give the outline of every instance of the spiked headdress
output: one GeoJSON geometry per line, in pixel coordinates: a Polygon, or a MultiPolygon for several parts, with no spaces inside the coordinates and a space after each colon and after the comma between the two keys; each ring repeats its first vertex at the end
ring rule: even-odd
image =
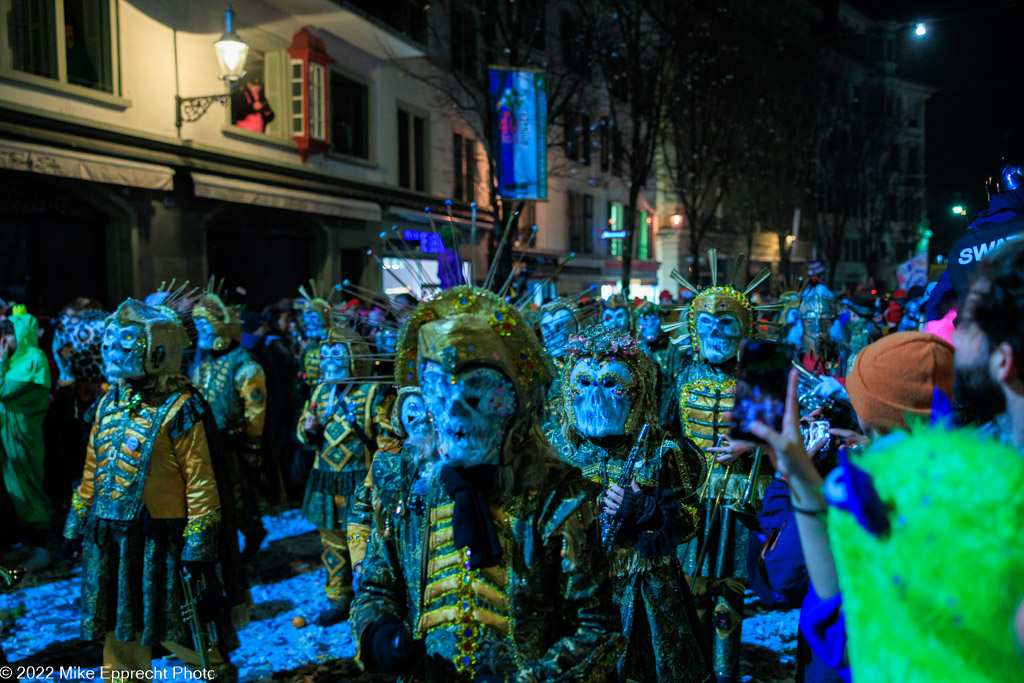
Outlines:
{"type": "Polygon", "coordinates": [[[708,249],[708,260],[711,282],[710,286],[700,289],[695,286],[677,270],[673,269],[670,276],[683,287],[694,293],[695,297],[685,310],[685,316],[680,322],[665,326],[666,331],[681,330],[681,334],[673,340],[673,344],[682,347],[700,348],[696,343],[696,320],[700,313],[705,312],[714,315],[725,313],[732,313],[739,320],[744,339],[756,335],[760,322],[757,318],[758,311],[779,310],[780,306],[775,304],[754,307],[748,296],[772,274],[767,266],[751,279],[742,290],[735,283],[735,279],[743,269],[745,254],[738,254],[734,266],[734,284],[720,285],[718,280],[717,257],[717,249],[708,249]]]}

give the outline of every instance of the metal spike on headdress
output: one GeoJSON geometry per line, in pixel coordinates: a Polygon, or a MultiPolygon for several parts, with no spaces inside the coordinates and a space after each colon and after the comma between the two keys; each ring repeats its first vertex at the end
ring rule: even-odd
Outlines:
{"type": "Polygon", "coordinates": [[[717,252],[717,248],[710,248],[707,252],[708,264],[711,281],[711,286],[714,287],[718,286],[718,275],[717,252]]]}
{"type": "Polygon", "coordinates": [[[499,296],[505,296],[506,291],[509,289],[516,274],[516,271],[522,263],[527,253],[528,248],[532,245],[533,241],[537,234],[538,230],[537,225],[533,225],[528,239],[526,245],[522,246],[519,257],[513,266],[505,282],[502,287],[498,292],[499,296]]]}
{"type": "Polygon", "coordinates": [[[561,272],[576,256],[575,252],[571,252],[563,262],[557,265],[551,274],[543,280],[537,283],[530,292],[528,296],[523,297],[514,305],[519,311],[523,311],[529,306],[536,294],[556,278],[561,272]]]}
{"type": "Polygon", "coordinates": [[[745,296],[748,295],[761,284],[771,276],[771,269],[768,267],[764,267],[758,274],[753,277],[742,291],[745,296]]]}
{"type": "Polygon", "coordinates": [[[674,268],[670,273],[670,277],[682,286],[696,295],[699,291],[688,279],[683,276],[679,270],[674,268]]]}
{"type": "Polygon", "coordinates": [[[740,279],[743,275],[744,271],[744,267],[746,260],[746,256],[743,252],[736,254],[732,272],[732,286],[737,289],[740,289],[740,279]]]}

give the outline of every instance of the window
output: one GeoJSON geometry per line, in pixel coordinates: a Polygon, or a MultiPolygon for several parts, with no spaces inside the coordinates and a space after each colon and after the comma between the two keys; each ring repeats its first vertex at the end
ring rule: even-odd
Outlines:
{"type": "Polygon", "coordinates": [[[612,140],[611,163],[611,168],[613,175],[619,176],[623,176],[623,161],[624,151],[621,134],[618,128],[613,127],[611,133],[612,140]]]}
{"type": "Polygon", "coordinates": [[[607,117],[602,117],[600,121],[599,130],[599,167],[601,172],[609,172],[610,164],[612,157],[611,151],[610,130],[610,123],[607,117]]]}
{"type": "Polygon", "coordinates": [[[476,29],[472,15],[464,10],[453,8],[450,17],[451,39],[451,63],[453,69],[472,77],[476,75],[476,29]]]}
{"type": "Polygon", "coordinates": [[[237,127],[264,134],[275,117],[274,107],[270,102],[270,92],[265,81],[266,72],[264,55],[258,51],[250,49],[247,56],[244,77],[237,82],[231,93],[229,114],[231,124],[237,127]]]}
{"type": "Polygon", "coordinates": [[[303,108],[303,60],[293,59],[290,63],[291,70],[290,81],[290,91],[291,131],[292,135],[303,135],[305,131],[303,108]]]}
{"type": "Polygon", "coordinates": [[[594,246],[593,242],[594,220],[594,195],[572,192],[568,192],[569,206],[569,248],[570,252],[592,253],[594,246]]]}
{"type": "Polygon", "coordinates": [[[327,118],[326,101],[324,97],[325,89],[325,66],[310,61],[308,69],[309,73],[309,115],[310,137],[320,140],[325,140],[325,123],[327,118]]]}
{"type": "Polygon", "coordinates": [[[649,213],[642,210],[639,214],[639,220],[637,228],[638,232],[637,235],[638,239],[637,256],[638,260],[646,260],[651,258],[650,240],[651,220],[649,213]]]}
{"type": "Polygon", "coordinates": [[[335,152],[364,159],[369,159],[369,90],[367,86],[346,77],[336,71],[331,74],[331,138],[335,152]]]}
{"type": "Polygon", "coordinates": [[[453,134],[454,198],[461,201],[470,202],[475,201],[476,162],[475,141],[471,138],[465,137],[459,134],[453,134]]]}
{"type": "Polygon", "coordinates": [[[399,108],[398,117],[399,187],[423,192],[427,192],[426,171],[427,136],[426,119],[399,108]]]}
{"type": "Polygon", "coordinates": [[[918,148],[914,147],[910,147],[907,151],[908,157],[908,166],[907,171],[912,174],[918,174],[921,172],[920,165],[920,160],[918,148]]]}
{"type": "Polygon", "coordinates": [[[897,171],[901,170],[901,155],[899,146],[895,144],[890,144],[888,162],[887,166],[889,171],[897,171]]]}
{"type": "Polygon", "coordinates": [[[565,134],[566,157],[585,165],[590,165],[591,141],[591,134],[589,117],[585,114],[567,115],[565,134]]]}
{"type": "Polygon", "coordinates": [[[0,68],[52,79],[59,82],[114,94],[119,77],[115,33],[116,19],[111,0],[0,0],[0,27],[4,40],[0,44],[0,68]]]}

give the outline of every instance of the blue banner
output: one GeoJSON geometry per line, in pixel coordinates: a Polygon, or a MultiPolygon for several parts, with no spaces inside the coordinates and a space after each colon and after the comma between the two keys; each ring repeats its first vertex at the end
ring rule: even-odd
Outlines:
{"type": "Polygon", "coordinates": [[[490,98],[493,114],[492,144],[497,182],[497,192],[503,199],[536,200],[547,200],[547,122],[546,77],[544,73],[535,71],[492,68],[490,72],[490,98]]]}

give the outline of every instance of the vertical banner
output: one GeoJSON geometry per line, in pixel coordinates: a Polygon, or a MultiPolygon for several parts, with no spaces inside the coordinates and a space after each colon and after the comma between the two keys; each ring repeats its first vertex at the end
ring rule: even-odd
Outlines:
{"type": "Polygon", "coordinates": [[[497,193],[504,199],[527,200],[547,200],[547,121],[546,76],[541,71],[490,68],[490,101],[493,114],[492,145],[497,183],[497,193]]]}
{"type": "Polygon", "coordinates": [[[920,253],[897,267],[897,279],[899,288],[907,290],[915,286],[926,286],[928,281],[928,258],[927,253],[920,253]]]}

